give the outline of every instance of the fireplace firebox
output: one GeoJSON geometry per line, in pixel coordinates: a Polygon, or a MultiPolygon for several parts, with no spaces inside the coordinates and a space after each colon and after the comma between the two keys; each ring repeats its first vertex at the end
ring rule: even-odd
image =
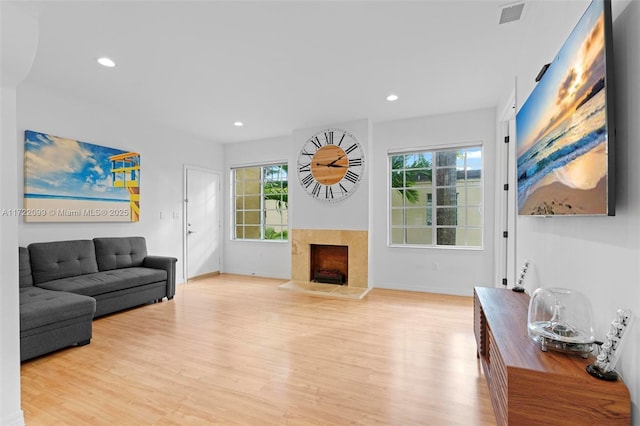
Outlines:
{"type": "Polygon", "coordinates": [[[321,283],[327,283],[344,285],[348,283],[348,246],[336,245],[324,245],[310,244],[310,281],[321,283]]]}

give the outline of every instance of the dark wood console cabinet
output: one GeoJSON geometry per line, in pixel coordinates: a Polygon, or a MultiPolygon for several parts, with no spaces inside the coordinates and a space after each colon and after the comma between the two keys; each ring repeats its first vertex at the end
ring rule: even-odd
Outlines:
{"type": "Polygon", "coordinates": [[[477,343],[477,350],[487,381],[495,416],[499,425],[628,425],[631,421],[631,407],[628,389],[622,381],[609,382],[592,377],[585,370],[586,365],[593,363],[593,359],[584,359],[579,356],[552,351],[542,352],[538,345],[527,336],[527,321],[529,298],[527,294],[499,288],[476,287],[474,293],[474,330],[477,343]]]}

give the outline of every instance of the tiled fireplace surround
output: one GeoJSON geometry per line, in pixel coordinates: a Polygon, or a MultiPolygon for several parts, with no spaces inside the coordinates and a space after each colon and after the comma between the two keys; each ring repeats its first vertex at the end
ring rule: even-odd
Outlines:
{"type": "Polygon", "coordinates": [[[308,282],[310,277],[311,245],[336,245],[348,247],[348,282],[346,283],[349,287],[368,288],[368,231],[327,229],[293,229],[290,236],[291,242],[291,280],[297,282],[308,282]]]}

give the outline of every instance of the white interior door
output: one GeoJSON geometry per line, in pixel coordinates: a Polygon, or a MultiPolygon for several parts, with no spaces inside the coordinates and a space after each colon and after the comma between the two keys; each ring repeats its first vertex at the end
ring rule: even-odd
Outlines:
{"type": "Polygon", "coordinates": [[[185,275],[188,279],[220,271],[221,240],[220,233],[220,213],[221,209],[220,190],[220,175],[216,172],[191,166],[185,166],[185,184],[186,188],[185,201],[185,265],[186,269],[185,275]]]}

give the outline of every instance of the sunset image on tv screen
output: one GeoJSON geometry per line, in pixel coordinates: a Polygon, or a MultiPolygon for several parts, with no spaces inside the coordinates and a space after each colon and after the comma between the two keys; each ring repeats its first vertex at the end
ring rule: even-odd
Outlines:
{"type": "Polygon", "coordinates": [[[518,112],[516,117],[517,143],[518,212],[522,215],[572,215],[576,214],[599,215],[607,214],[608,145],[606,100],[605,15],[602,1],[593,1],[534,90],[518,112]]]}

